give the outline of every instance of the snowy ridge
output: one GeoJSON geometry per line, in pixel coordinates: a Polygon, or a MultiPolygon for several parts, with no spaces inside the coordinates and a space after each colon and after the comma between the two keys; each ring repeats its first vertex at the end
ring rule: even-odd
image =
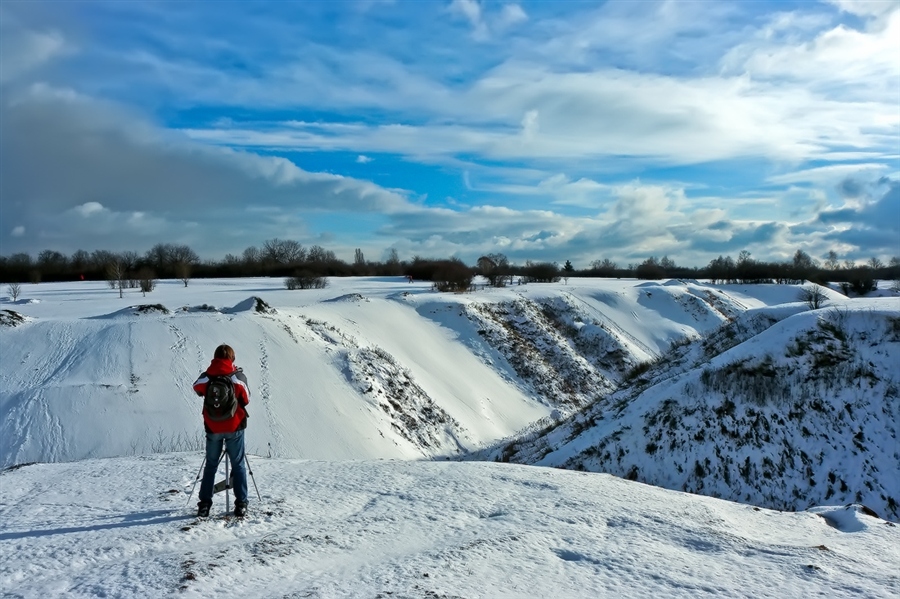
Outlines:
{"type": "Polygon", "coordinates": [[[715,496],[777,509],[800,510],[823,503],[863,503],[884,517],[900,519],[900,447],[897,427],[900,420],[900,380],[895,359],[900,353],[900,311],[892,299],[789,314],[796,309],[761,310],[721,329],[709,337],[674,348],[669,359],[659,360],[630,387],[620,390],[559,425],[477,455],[511,461],[604,472],[668,488],[715,496]]]}
{"type": "Polygon", "coordinates": [[[560,330],[559,322],[547,314],[547,308],[535,302],[522,299],[514,302],[468,305],[467,316],[479,326],[478,332],[489,344],[503,355],[521,381],[529,385],[533,391],[546,405],[568,412],[587,404],[603,393],[611,391],[615,386],[571,344],[570,339],[577,334],[576,330],[560,330]]]}
{"type": "MultiPolygon", "coordinates": [[[[354,338],[343,333],[333,326],[321,321],[309,319],[305,322],[312,331],[337,350],[336,361],[342,364],[348,380],[371,404],[391,417],[391,426],[397,433],[428,455],[450,454],[463,450],[457,439],[470,437],[468,432],[462,429],[461,425],[432,400],[414,380],[410,372],[399,365],[394,357],[379,347],[360,347],[354,338]]],[[[345,296],[337,300],[357,299],[345,296]]]]}

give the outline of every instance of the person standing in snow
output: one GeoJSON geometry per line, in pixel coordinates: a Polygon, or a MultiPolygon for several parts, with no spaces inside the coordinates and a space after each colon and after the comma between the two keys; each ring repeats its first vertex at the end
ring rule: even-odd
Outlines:
{"type": "Polygon", "coordinates": [[[225,419],[211,417],[208,407],[204,403],[203,415],[206,434],[206,452],[205,465],[199,493],[198,517],[208,517],[213,498],[214,482],[223,445],[231,464],[235,497],[234,515],[241,518],[245,515],[248,503],[248,484],[245,466],[245,454],[244,431],[247,425],[248,414],[246,407],[249,403],[250,394],[247,379],[242,370],[234,367],[235,355],[234,350],[228,345],[222,344],[216,348],[213,359],[208,367],[193,384],[193,388],[199,396],[205,397],[211,380],[223,377],[230,381],[233,391],[236,407],[233,415],[225,419]]]}

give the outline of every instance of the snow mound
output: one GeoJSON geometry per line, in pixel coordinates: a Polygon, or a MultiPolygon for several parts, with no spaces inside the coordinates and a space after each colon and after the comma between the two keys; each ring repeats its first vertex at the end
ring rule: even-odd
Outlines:
{"type": "Polygon", "coordinates": [[[338,303],[343,302],[358,303],[363,301],[368,302],[369,300],[368,298],[359,293],[350,293],[333,298],[325,301],[327,303],[338,303]]]}
{"type": "Polygon", "coordinates": [[[161,304],[143,304],[141,305],[130,306],[104,316],[94,317],[95,318],[114,318],[130,316],[134,316],[158,314],[170,314],[170,311],[166,307],[161,304]]]}
{"type": "Polygon", "coordinates": [[[0,326],[15,327],[25,323],[29,319],[16,311],[5,309],[0,312],[0,326]]]}
{"type": "Polygon", "coordinates": [[[186,312],[190,313],[203,312],[220,313],[219,309],[212,305],[207,304],[203,304],[194,306],[185,306],[180,309],[181,312],[186,312]]]}
{"type": "Polygon", "coordinates": [[[278,312],[266,302],[257,296],[252,296],[234,306],[233,308],[222,311],[228,313],[234,313],[247,312],[251,311],[264,314],[275,314],[278,312]]]}
{"type": "Polygon", "coordinates": [[[890,522],[880,519],[875,511],[861,504],[849,504],[842,507],[832,506],[816,507],[806,510],[821,517],[832,527],[842,532],[849,533],[861,532],[869,529],[873,525],[878,524],[894,526],[890,522]]]}

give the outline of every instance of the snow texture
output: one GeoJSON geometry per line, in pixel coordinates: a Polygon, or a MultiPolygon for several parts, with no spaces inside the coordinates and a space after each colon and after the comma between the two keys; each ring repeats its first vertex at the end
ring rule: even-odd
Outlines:
{"type": "Polygon", "coordinates": [[[21,299],[0,312],[0,524],[0,595],[12,597],[94,596],[421,597],[855,596],[896,597],[900,592],[897,502],[900,498],[900,450],[897,440],[900,304],[897,294],[851,300],[827,289],[825,309],[809,310],[791,285],[711,285],[701,282],[570,279],[568,284],[533,284],[461,294],[436,294],[429,284],[377,278],[330,279],[325,289],[288,291],[277,279],[161,281],[148,298],[129,292],[123,300],[102,282],[22,285],[21,299]],[[210,522],[195,522],[192,488],[202,457],[201,405],[190,385],[222,342],[232,345],[252,387],[247,446],[261,494],[246,521],[226,520],[220,495],[210,522]]]}

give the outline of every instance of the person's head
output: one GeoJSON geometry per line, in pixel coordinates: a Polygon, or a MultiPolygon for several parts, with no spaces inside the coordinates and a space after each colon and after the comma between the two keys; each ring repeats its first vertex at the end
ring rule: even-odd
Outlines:
{"type": "Polygon", "coordinates": [[[233,362],[235,359],[235,355],[234,351],[232,347],[226,344],[222,344],[217,347],[214,354],[214,357],[220,359],[227,359],[233,362]]]}

